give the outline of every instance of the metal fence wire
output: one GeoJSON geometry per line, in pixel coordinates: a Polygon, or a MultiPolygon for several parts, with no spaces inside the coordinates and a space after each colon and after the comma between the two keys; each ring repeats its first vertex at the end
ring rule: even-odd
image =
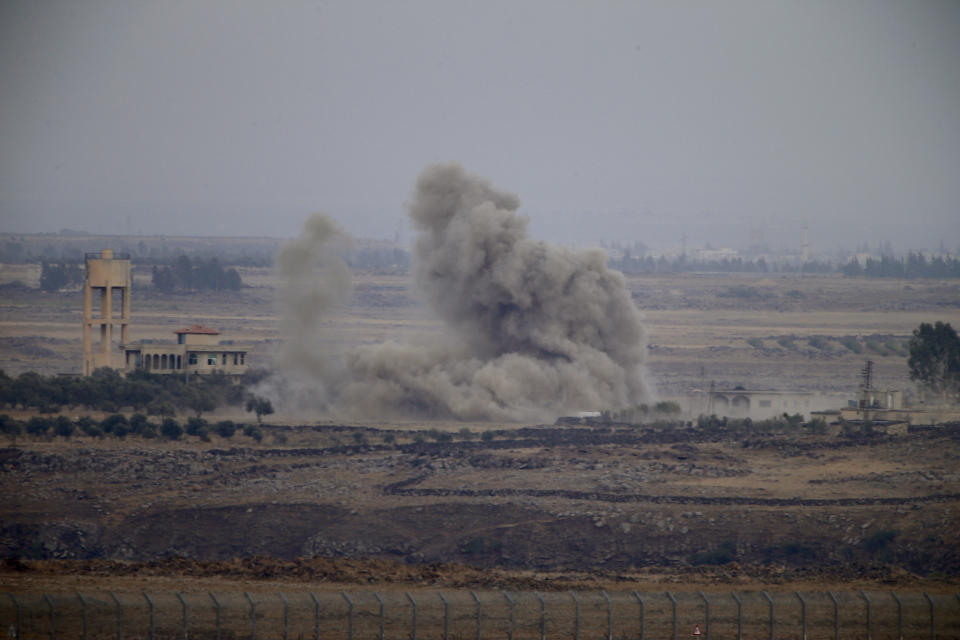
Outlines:
{"type": "Polygon", "coordinates": [[[0,623],[10,639],[80,640],[292,640],[657,640],[682,638],[799,640],[818,639],[960,639],[960,594],[931,594],[924,592],[723,592],[525,592],[442,590],[326,592],[139,592],[11,593],[0,599],[0,623]]]}

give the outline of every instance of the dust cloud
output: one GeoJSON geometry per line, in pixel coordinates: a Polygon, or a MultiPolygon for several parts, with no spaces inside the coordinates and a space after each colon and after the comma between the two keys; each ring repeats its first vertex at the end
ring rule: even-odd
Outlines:
{"type": "Polygon", "coordinates": [[[408,214],[417,233],[414,249],[415,285],[444,324],[444,332],[425,343],[388,342],[354,348],[335,364],[343,370],[333,371],[319,330],[329,306],[342,299],[349,276],[344,265],[323,259],[333,225],[312,219],[301,237],[279,254],[280,267],[289,284],[285,297],[292,339],[281,360],[284,367],[307,375],[332,410],[362,417],[427,417],[472,420],[545,420],[565,412],[624,407],[648,400],[651,395],[644,380],[645,331],[620,272],[608,270],[602,250],[576,251],[529,239],[526,218],[516,213],[520,202],[514,194],[502,192],[453,163],[425,168],[416,184],[408,214]],[[313,267],[318,261],[325,265],[318,274],[313,267]]]}
{"type": "Polygon", "coordinates": [[[279,366],[275,368],[276,373],[259,391],[275,398],[279,403],[304,408],[329,403],[333,382],[342,366],[342,354],[338,353],[336,336],[331,334],[323,320],[337,307],[347,302],[351,291],[351,275],[347,264],[340,256],[341,250],[349,246],[349,241],[330,217],[324,214],[315,214],[306,221],[300,236],[282,248],[275,260],[283,282],[278,295],[278,302],[285,339],[276,356],[279,366]]]}

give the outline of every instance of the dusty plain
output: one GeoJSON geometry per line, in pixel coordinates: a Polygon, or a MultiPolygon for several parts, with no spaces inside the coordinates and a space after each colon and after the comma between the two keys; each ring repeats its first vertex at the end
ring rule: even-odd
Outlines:
{"type": "MultiPolygon", "coordinates": [[[[286,412],[280,408],[260,445],[245,437],[166,443],[129,438],[123,442],[77,437],[68,442],[21,439],[0,452],[0,555],[27,558],[0,571],[0,582],[11,589],[128,588],[174,580],[185,589],[287,585],[384,584],[538,589],[601,588],[695,589],[700,585],[737,589],[912,588],[944,593],[956,590],[960,573],[960,432],[950,427],[901,436],[846,439],[833,436],[758,434],[641,428],[393,421],[364,425],[334,416],[286,412]],[[423,438],[432,428],[453,433],[452,443],[423,438]]],[[[816,391],[826,408],[853,398],[865,357],[874,360],[877,387],[910,388],[903,346],[918,323],[942,320],[960,327],[960,282],[849,279],[838,276],[679,274],[627,277],[627,282],[648,326],[649,378],[661,398],[678,399],[691,419],[701,410],[702,391],[710,385],[816,391]],[[860,355],[842,345],[850,335],[865,347],[860,355]]],[[[245,269],[243,291],[165,295],[150,290],[148,270],[138,268],[133,297],[134,338],[167,338],[180,326],[197,323],[218,328],[224,337],[253,344],[251,362],[268,367],[283,328],[275,303],[279,280],[270,269],[245,269]]],[[[5,372],[77,373],[80,367],[80,293],[49,294],[7,286],[0,301],[0,354],[5,372]]],[[[420,302],[405,274],[355,274],[353,302],[328,318],[331,350],[387,339],[421,339],[443,328],[420,302]]],[[[250,419],[226,408],[206,418],[250,419]]]]}

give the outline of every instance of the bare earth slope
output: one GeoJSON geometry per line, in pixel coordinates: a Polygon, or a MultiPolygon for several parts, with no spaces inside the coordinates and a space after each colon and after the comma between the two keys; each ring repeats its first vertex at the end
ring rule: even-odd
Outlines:
{"type": "Polygon", "coordinates": [[[368,444],[331,446],[331,440],[353,432],[345,426],[285,429],[292,443],[284,447],[237,446],[233,443],[159,444],[132,439],[121,444],[80,439],[73,442],[29,443],[1,450],[3,495],[0,554],[33,557],[152,560],[173,556],[220,562],[243,556],[372,558],[420,563],[459,562],[475,566],[553,572],[632,573],[643,567],[669,567],[736,562],[746,566],[783,566],[796,578],[891,579],[902,573],[959,576],[960,435],[954,429],[853,442],[832,437],[741,436],[719,432],[537,427],[508,432],[488,442],[473,438],[442,443],[412,442],[413,432],[391,430],[398,444],[383,444],[384,431],[362,429],[368,444]]]}

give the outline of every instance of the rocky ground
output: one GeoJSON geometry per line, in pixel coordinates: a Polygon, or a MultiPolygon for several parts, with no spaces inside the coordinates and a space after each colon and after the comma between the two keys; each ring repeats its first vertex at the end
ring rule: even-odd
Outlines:
{"type": "Polygon", "coordinates": [[[855,441],[836,437],[640,429],[625,427],[539,427],[500,431],[490,440],[458,433],[451,442],[419,441],[415,430],[320,426],[276,429],[285,433],[286,446],[240,446],[233,442],[163,444],[131,438],[121,443],[80,438],[70,442],[25,442],[0,450],[0,489],[5,497],[0,513],[0,555],[32,559],[160,562],[183,557],[215,567],[239,557],[264,556],[279,562],[307,558],[346,559],[420,565],[455,563],[485,569],[615,576],[649,570],[672,572],[706,570],[719,581],[752,574],[791,580],[952,581],[960,577],[960,471],[960,432],[953,428],[855,441]]]}

